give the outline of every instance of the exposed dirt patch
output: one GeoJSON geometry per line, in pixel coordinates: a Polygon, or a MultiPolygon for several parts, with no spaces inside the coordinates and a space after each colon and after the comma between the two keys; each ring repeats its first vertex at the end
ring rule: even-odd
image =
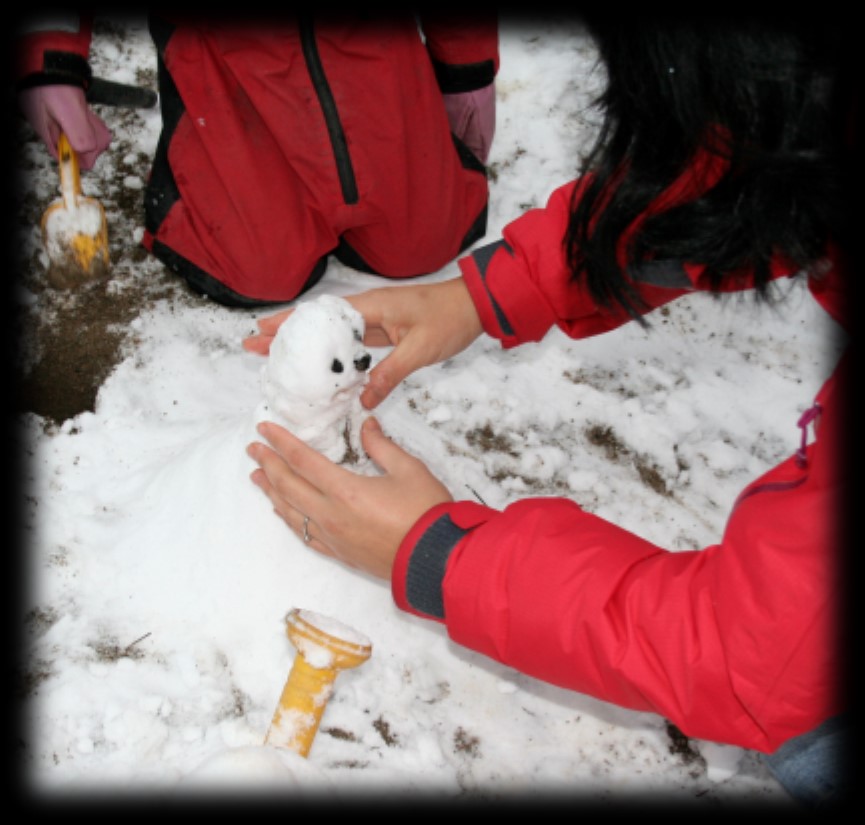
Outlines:
{"type": "Polygon", "coordinates": [[[513,457],[518,457],[519,454],[514,450],[507,435],[497,433],[493,430],[491,425],[488,423],[482,427],[476,428],[466,433],[466,440],[470,446],[482,452],[498,452],[506,454],[513,457]]]}
{"type": "Polygon", "coordinates": [[[399,744],[398,736],[392,731],[389,724],[384,718],[380,716],[372,723],[374,728],[379,734],[388,747],[393,747],[399,744]]]}
{"type": "Polygon", "coordinates": [[[144,652],[136,645],[151,634],[147,633],[129,644],[125,645],[119,644],[118,640],[112,637],[99,640],[92,645],[93,650],[94,650],[99,661],[114,663],[121,659],[126,658],[138,660],[144,657],[144,652]]]}
{"type": "MultiPolygon", "coordinates": [[[[13,413],[32,412],[57,425],[83,412],[94,411],[99,388],[122,359],[132,321],[158,300],[201,301],[184,284],[130,239],[141,229],[141,197],[131,198],[123,189],[129,168],[117,164],[105,190],[122,194],[100,197],[110,217],[109,237],[112,265],[107,277],[67,289],[56,289],[48,283],[46,259],[35,238],[15,249],[18,284],[29,300],[18,304],[13,320],[17,384],[13,413]]],[[[44,170],[33,165],[31,153],[23,153],[18,216],[23,234],[38,227],[46,203],[34,194],[44,170]]]]}
{"type": "MultiPolygon", "coordinates": [[[[129,325],[147,303],[142,289],[134,289],[118,294],[109,294],[109,280],[90,284],[61,299],[64,305],[28,318],[20,331],[22,346],[37,353],[29,369],[22,371],[17,398],[19,412],[33,412],[57,424],[86,411],[93,411],[99,388],[119,361],[129,325]]],[[[59,302],[48,299],[46,304],[59,302]]]]}
{"type": "Polygon", "coordinates": [[[322,732],[336,739],[345,741],[356,742],[358,741],[358,737],[353,733],[344,729],[336,727],[328,727],[322,729],[322,732]]]}
{"type": "Polygon", "coordinates": [[[596,424],[586,428],[585,435],[590,444],[602,448],[607,459],[612,462],[629,461],[633,464],[642,482],[658,494],[669,497],[671,493],[660,471],[643,457],[634,453],[631,449],[624,444],[612,428],[607,425],[596,424]]]}
{"type": "Polygon", "coordinates": [[[52,664],[41,658],[32,658],[26,668],[19,668],[15,670],[13,694],[14,698],[21,700],[38,694],[40,685],[53,675],[52,664]]]}
{"type": "MultiPolygon", "coordinates": [[[[81,172],[83,194],[100,202],[104,209],[108,225],[110,269],[106,276],[68,289],[54,288],[48,277],[49,262],[42,245],[40,224],[43,213],[60,196],[57,164],[23,118],[16,118],[11,149],[14,184],[12,190],[11,263],[15,272],[11,334],[14,352],[16,386],[12,413],[34,412],[56,426],[84,411],[93,411],[99,388],[123,357],[131,322],[157,300],[204,301],[144,250],[139,241],[143,226],[143,189],[149,173],[151,157],[135,140],[146,133],[144,118],[156,113],[152,111],[94,105],[93,110],[104,119],[115,136],[110,147],[101,155],[93,169],[81,172]]],[[[97,35],[115,40],[117,55],[124,55],[124,30],[102,20],[97,35]]],[[[154,89],[155,79],[146,71],[137,82],[154,89]]]]}
{"type": "Polygon", "coordinates": [[[458,753],[463,753],[473,758],[477,758],[480,754],[480,739],[466,732],[464,728],[458,727],[454,734],[454,751],[458,753]]]}
{"type": "Polygon", "coordinates": [[[606,458],[610,461],[619,461],[623,455],[627,455],[629,452],[627,448],[618,437],[611,426],[597,424],[586,428],[585,435],[590,444],[603,448],[606,458]]]}
{"type": "Polygon", "coordinates": [[[698,775],[706,770],[705,760],[688,737],[683,734],[674,724],[668,721],[666,725],[666,731],[670,741],[669,748],[670,753],[681,758],[682,762],[690,768],[694,776],[698,775]]]}

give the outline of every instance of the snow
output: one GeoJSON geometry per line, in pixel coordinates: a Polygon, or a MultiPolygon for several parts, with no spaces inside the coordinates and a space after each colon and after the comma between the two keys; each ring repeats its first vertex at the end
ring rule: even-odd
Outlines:
{"type": "Polygon", "coordinates": [[[69,240],[78,234],[94,237],[100,232],[104,218],[100,205],[91,198],[81,198],[74,202],[73,208],[68,208],[64,200],[55,201],[46,211],[45,220],[45,230],[48,241],[68,246],[69,240]]]}
{"type": "MultiPolygon", "coordinates": [[[[631,799],[687,803],[697,813],[759,802],[796,809],[752,752],[692,739],[690,754],[677,747],[665,720],[550,686],[454,645],[441,627],[398,611],[387,586],[312,552],[284,524],[249,478],[252,461],[245,456],[261,391],[262,360],[240,346],[266,312],[237,313],[205,301],[187,305],[157,304],[136,322],[136,345],[102,386],[95,409],[52,429],[33,414],[21,418],[20,436],[30,457],[22,504],[27,530],[27,590],[21,606],[35,664],[46,674],[25,707],[27,789],[40,800],[159,792],[160,798],[265,792],[333,801],[429,793],[439,800],[564,799],[612,805],[631,799]],[[338,674],[308,758],[263,743],[296,652],[286,635],[285,616],[294,607],[327,617],[371,641],[370,659],[338,674]]],[[[498,509],[525,495],[560,495],[673,551],[716,543],[740,488],[798,447],[797,423],[840,353],[837,331],[800,282],[785,284],[777,308],[695,294],[651,315],[649,331],[634,325],[581,342],[554,331],[541,342],[506,351],[484,337],[459,356],[410,376],[376,411],[386,433],[425,461],[457,498],[477,498],[498,509]]],[[[497,134],[493,145],[489,242],[514,218],[573,177],[597,119],[590,102],[604,82],[590,42],[574,18],[502,21],[497,134]]],[[[133,83],[138,65],[152,69],[156,61],[144,27],[133,18],[121,21],[127,49],[96,38],[96,73],[133,83]]],[[[125,151],[153,154],[159,127],[158,113],[142,112],[138,130],[120,134],[108,108],[102,109],[124,153],[108,152],[97,164],[122,164],[125,151]]],[[[324,278],[305,299],[350,294],[382,283],[332,261],[324,278]]],[[[454,262],[430,279],[456,277],[454,262]]]]}

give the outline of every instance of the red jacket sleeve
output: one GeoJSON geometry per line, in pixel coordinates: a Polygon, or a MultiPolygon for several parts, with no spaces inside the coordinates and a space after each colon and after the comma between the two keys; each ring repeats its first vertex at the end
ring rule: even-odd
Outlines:
{"type": "Polygon", "coordinates": [[[20,88],[52,84],[76,85],[86,88],[89,84],[91,73],[88,60],[92,34],[92,20],[90,16],[66,15],[44,20],[38,19],[22,20],[19,26],[15,43],[16,55],[14,67],[16,85],[20,88]]]}
{"type": "Polygon", "coordinates": [[[493,82],[499,69],[498,24],[496,15],[477,13],[471,14],[437,13],[424,12],[421,16],[421,26],[439,85],[443,93],[453,93],[470,91],[484,87],[493,82]]]}
{"type": "Polygon", "coordinates": [[[818,441],[807,448],[804,467],[793,456],[747,488],[738,499],[720,543],[700,550],[669,552],[587,512],[571,501],[551,498],[522,500],[499,512],[471,502],[443,503],[426,514],[406,537],[397,556],[391,583],[395,601],[404,610],[444,623],[452,640],[544,681],[634,709],[660,713],[689,736],[771,752],[792,736],[806,732],[840,710],[837,632],[839,536],[837,502],[843,499],[837,457],[842,408],[839,385],[849,370],[846,360],[822,391],[818,441]]]}

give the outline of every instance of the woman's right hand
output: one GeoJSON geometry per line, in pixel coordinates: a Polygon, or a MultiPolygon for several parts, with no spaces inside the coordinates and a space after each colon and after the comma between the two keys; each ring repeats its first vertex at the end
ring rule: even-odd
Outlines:
{"type": "MultiPolygon", "coordinates": [[[[372,410],[405,378],[418,369],[443,361],[467,348],[483,331],[478,314],[462,277],[442,282],[378,288],[345,297],[365,318],[364,344],[371,347],[392,346],[393,350],[372,369],[361,397],[362,406],[372,410]]],[[[246,339],[243,344],[246,349],[263,355],[268,353],[273,336],[292,310],[286,310],[258,320],[259,334],[246,339]]]]}

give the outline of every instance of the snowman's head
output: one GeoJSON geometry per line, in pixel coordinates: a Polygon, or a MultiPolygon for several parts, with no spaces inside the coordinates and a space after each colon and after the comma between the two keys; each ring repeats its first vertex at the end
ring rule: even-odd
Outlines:
{"type": "Polygon", "coordinates": [[[298,305],[280,327],[271,345],[268,361],[263,372],[263,390],[268,401],[277,409],[287,404],[304,403],[311,406],[325,405],[362,386],[366,381],[371,359],[363,344],[365,323],[362,315],[345,299],[334,296],[325,295],[298,305]]]}

